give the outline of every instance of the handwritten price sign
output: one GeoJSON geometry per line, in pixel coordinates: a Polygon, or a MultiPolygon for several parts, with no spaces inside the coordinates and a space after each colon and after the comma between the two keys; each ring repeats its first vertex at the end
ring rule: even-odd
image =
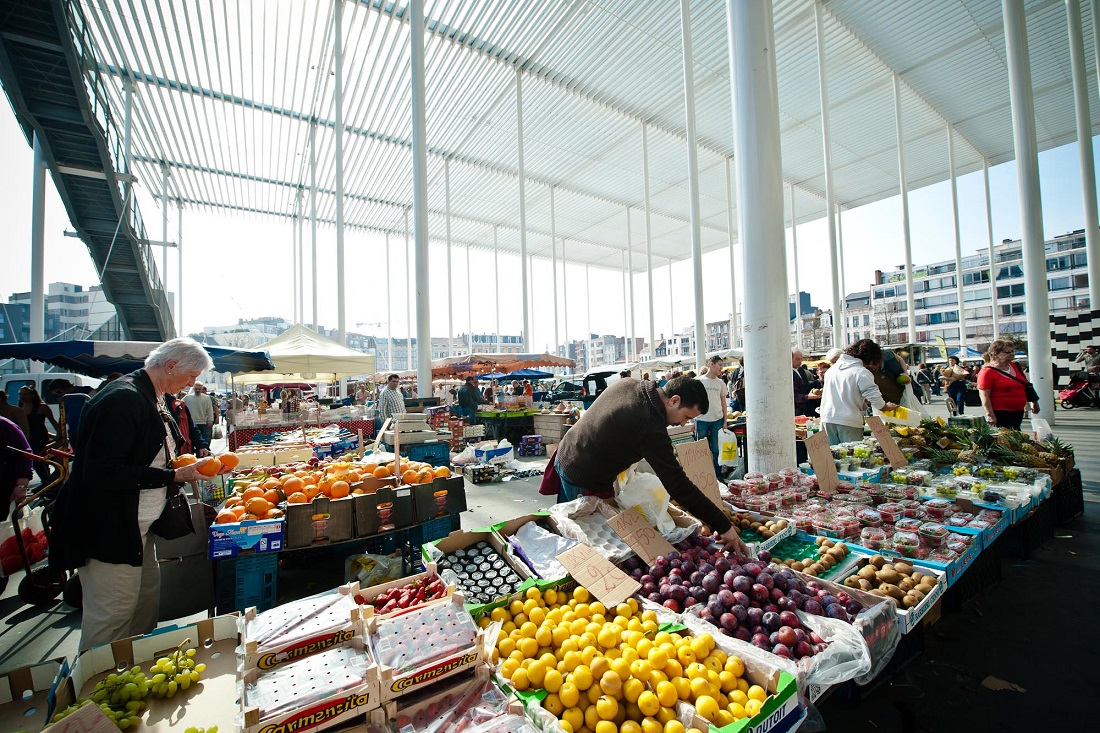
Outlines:
{"type": "Polygon", "coordinates": [[[646,564],[651,564],[656,557],[664,555],[675,550],[672,546],[646,519],[638,510],[628,509],[607,521],[609,525],[646,564]]]}
{"type": "Polygon", "coordinates": [[[610,608],[617,606],[639,590],[641,586],[638,582],[618,569],[605,558],[597,553],[589,545],[579,544],[557,556],[558,560],[576,581],[588,589],[593,596],[610,608]]]}
{"type": "Polygon", "coordinates": [[[892,468],[901,468],[907,465],[908,461],[888,429],[880,418],[876,416],[867,416],[866,421],[878,443],[881,447],[892,468]]]}
{"type": "Polygon", "coordinates": [[[675,448],[680,464],[688,477],[702,492],[709,499],[718,507],[722,507],[718,484],[713,465],[713,459],[706,439],[691,443],[677,444],[675,448]]]}
{"type": "Polygon", "coordinates": [[[805,443],[809,459],[812,466],[820,487],[827,489],[835,489],[839,482],[839,478],[825,432],[819,432],[806,439],[805,443]]]}

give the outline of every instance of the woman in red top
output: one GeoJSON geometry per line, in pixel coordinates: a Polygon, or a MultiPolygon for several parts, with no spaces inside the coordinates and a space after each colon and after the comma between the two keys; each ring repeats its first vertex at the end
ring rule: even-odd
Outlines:
{"type": "MultiPolygon", "coordinates": [[[[1025,387],[1028,379],[1024,371],[1014,362],[1015,346],[1010,339],[998,339],[992,343],[989,350],[990,363],[978,373],[978,387],[987,420],[990,424],[1009,429],[1019,430],[1027,403],[1025,387]]],[[[1032,406],[1033,411],[1038,411],[1037,403],[1032,406]]]]}

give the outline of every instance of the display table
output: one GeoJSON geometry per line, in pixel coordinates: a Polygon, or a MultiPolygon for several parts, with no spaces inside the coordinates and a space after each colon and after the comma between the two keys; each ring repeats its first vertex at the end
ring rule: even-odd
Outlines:
{"type": "MultiPolygon", "coordinates": [[[[492,432],[493,440],[499,440],[510,432],[514,435],[534,434],[534,416],[541,413],[537,410],[524,410],[522,411],[479,411],[474,414],[478,422],[487,426],[492,432]]],[[[518,439],[513,443],[518,445],[518,439]]]]}
{"type": "MultiPolygon", "coordinates": [[[[257,436],[290,431],[301,427],[300,423],[296,425],[287,424],[283,425],[257,425],[245,427],[236,427],[229,435],[228,440],[230,449],[235,450],[255,440],[257,436]]],[[[307,423],[307,427],[321,425],[334,425],[346,429],[355,435],[360,429],[364,438],[373,437],[375,433],[375,420],[363,418],[347,418],[339,420],[307,423]]]]}

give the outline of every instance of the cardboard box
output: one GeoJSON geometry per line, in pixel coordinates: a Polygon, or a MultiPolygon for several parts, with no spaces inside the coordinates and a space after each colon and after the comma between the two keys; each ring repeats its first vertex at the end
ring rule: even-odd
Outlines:
{"type": "Polygon", "coordinates": [[[51,714],[49,696],[50,692],[68,670],[68,663],[64,656],[6,672],[0,675],[0,730],[9,731],[19,730],[28,733],[37,733],[45,727],[51,714]]]}
{"type": "MultiPolygon", "coordinates": [[[[500,535],[487,528],[479,531],[472,531],[457,530],[440,540],[425,544],[422,548],[422,556],[425,564],[433,562],[433,557],[427,548],[434,547],[444,554],[452,553],[458,549],[464,549],[483,541],[488,542],[493,549],[504,557],[505,561],[518,575],[521,581],[526,581],[533,578],[533,574],[527,566],[502,539],[500,535]]],[[[527,583],[522,582],[520,588],[526,587],[527,583]]]]}
{"type": "Polygon", "coordinates": [[[389,725],[392,730],[401,730],[417,721],[418,729],[431,721],[439,718],[441,712],[450,711],[452,707],[491,677],[488,665],[480,665],[470,669],[467,674],[458,675],[427,686],[416,694],[410,695],[385,702],[377,709],[368,713],[368,722],[379,728],[389,725]]]}
{"type": "Polygon", "coordinates": [[[216,524],[210,525],[209,559],[235,557],[243,550],[250,550],[258,553],[269,552],[278,552],[284,549],[284,519],[269,519],[265,520],[246,520],[236,523],[216,524]]]}
{"type": "MultiPolygon", "coordinates": [[[[364,628],[364,619],[373,613],[373,607],[361,608],[357,605],[349,609],[348,619],[337,627],[305,639],[263,647],[255,640],[244,638],[242,642],[243,654],[243,662],[242,669],[246,671],[256,669],[262,673],[310,655],[330,649],[354,644],[356,639],[362,640],[364,628]]],[[[338,587],[335,593],[354,597],[359,591],[359,584],[354,582],[338,587]]],[[[260,613],[253,607],[246,610],[244,614],[245,624],[255,619],[260,613]]]]}
{"type": "MultiPolygon", "coordinates": [[[[911,632],[938,602],[948,588],[946,573],[942,570],[925,566],[922,561],[902,558],[904,562],[910,563],[917,570],[927,575],[934,575],[937,580],[935,589],[926,595],[922,601],[916,607],[909,609],[905,608],[893,598],[884,599],[872,594],[859,591],[843,586],[844,590],[854,596],[858,593],[861,600],[866,597],[889,601],[894,607],[899,630],[903,634],[911,632]]],[[[875,554],[879,554],[862,547],[849,545],[852,554],[862,557],[869,558],[875,554]]],[[[855,573],[859,568],[853,568],[851,572],[837,580],[842,581],[847,577],[855,573]]]]}
{"type": "Polygon", "coordinates": [[[273,467],[275,464],[275,452],[238,452],[237,455],[239,460],[238,469],[246,469],[256,467],[273,467]]]}
{"type": "Polygon", "coordinates": [[[541,413],[533,416],[533,432],[542,436],[544,443],[558,443],[568,428],[566,422],[569,418],[568,414],[545,413],[541,413]]]}
{"type": "Polygon", "coordinates": [[[309,447],[300,447],[276,451],[274,455],[275,465],[283,465],[291,463],[303,462],[307,462],[314,458],[314,450],[309,447]]]}
{"type": "Polygon", "coordinates": [[[235,648],[238,644],[237,615],[226,615],[202,620],[192,625],[160,629],[148,635],[128,638],[85,651],[77,657],[68,676],[58,685],[56,695],[56,710],[63,710],[78,697],[87,697],[96,682],[117,669],[140,664],[147,672],[151,663],[190,638],[189,646],[197,650],[195,661],[207,665],[198,683],[178,692],[173,698],[162,700],[148,698],[139,730],[149,733],[174,733],[192,726],[208,728],[215,725],[222,730],[236,730],[236,718],[239,713],[235,648]]]}
{"type": "Polygon", "coordinates": [[[338,499],[333,499],[318,495],[311,502],[302,504],[286,504],[285,546],[289,548],[307,547],[312,545],[346,541],[355,537],[354,522],[354,502],[350,496],[338,499]]]}
{"type": "Polygon", "coordinates": [[[407,486],[401,487],[382,486],[372,493],[351,496],[354,515],[354,533],[356,537],[365,537],[402,528],[414,524],[414,506],[412,488],[407,486]],[[385,509],[387,513],[384,518],[379,511],[379,505],[387,505],[385,509]]]}
{"type": "Polygon", "coordinates": [[[429,601],[388,613],[379,613],[372,604],[373,600],[393,588],[402,588],[409,585],[418,580],[430,583],[438,577],[436,563],[427,563],[424,572],[381,584],[368,587],[357,592],[356,597],[361,606],[370,613],[370,617],[385,619],[391,618],[434,603],[445,602],[450,602],[451,596],[455,595],[455,585],[447,584],[444,598],[429,601]]]}
{"type": "Polygon", "coordinates": [[[461,503],[465,505],[464,482],[462,476],[453,476],[449,478],[438,478],[430,483],[418,484],[412,486],[414,514],[414,523],[422,523],[446,516],[454,512],[450,511],[451,503],[450,493],[454,492],[461,495],[461,503]]]}
{"type": "MultiPolygon", "coordinates": [[[[227,730],[239,730],[243,733],[274,733],[278,731],[318,731],[354,724],[365,719],[366,714],[380,705],[378,667],[373,664],[367,669],[362,685],[326,694],[321,699],[302,708],[263,719],[258,708],[246,706],[244,697],[240,696],[243,728],[227,728],[227,730]]],[[[245,685],[253,684],[263,673],[256,668],[242,674],[242,680],[245,685]]],[[[357,648],[365,648],[364,639],[356,638],[351,645],[357,648]]]]}

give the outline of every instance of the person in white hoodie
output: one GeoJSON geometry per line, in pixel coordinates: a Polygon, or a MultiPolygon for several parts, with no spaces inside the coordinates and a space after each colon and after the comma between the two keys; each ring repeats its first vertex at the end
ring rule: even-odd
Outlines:
{"type": "Polygon", "coordinates": [[[867,402],[879,410],[890,410],[898,406],[884,400],[871,372],[870,367],[880,367],[883,361],[883,352],[880,346],[870,339],[861,339],[851,346],[839,357],[834,366],[826,371],[819,413],[830,445],[862,440],[865,406],[867,402]]]}

